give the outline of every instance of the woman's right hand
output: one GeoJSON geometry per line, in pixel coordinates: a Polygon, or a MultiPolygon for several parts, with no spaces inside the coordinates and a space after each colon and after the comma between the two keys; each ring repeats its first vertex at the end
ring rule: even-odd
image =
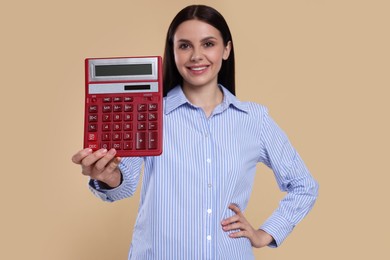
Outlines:
{"type": "Polygon", "coordinates": [[[107,149],[101,149],[94,152],[89,147],[78,152],[72,156],[72,161],[73,163],[81,165],[83,175],[88,176],[92,179],[100,181],[108,185],[109,187],[114,188],[120,185],[121,181],[121,173],[118,167],[121,159],[120,157],[115,157],[117,151],[114,149],[107,151],[107,149]]]}

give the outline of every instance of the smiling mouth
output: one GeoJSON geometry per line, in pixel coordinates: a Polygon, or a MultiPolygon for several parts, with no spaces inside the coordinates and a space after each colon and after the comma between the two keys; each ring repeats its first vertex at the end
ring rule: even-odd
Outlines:
{"type": "Polygon", "coordinates": [[[202,71],[208,68],[208,66],[200,66],[198,67],[188,67],[189,70],[194,71],[202,71]]]}

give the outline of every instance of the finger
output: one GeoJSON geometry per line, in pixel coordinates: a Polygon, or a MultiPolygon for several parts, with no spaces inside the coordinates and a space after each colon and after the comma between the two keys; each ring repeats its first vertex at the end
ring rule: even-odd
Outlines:
{"type": "Polygon", "coordinates": [[[119,158],[113,158],[106,166],[106,168],[100,174],[101,178],[106,179],[106,178],[110,178],[114,172],[114,171],[118,170],[118,166],[120,162],[121,159],[119,158]]]}
{"type": "Polygon", "coordinates": [[[240,216],[236,215],[233,216],[228,218],[222,221],[221,223],[223,226],[232,224],[233,223],[238,222],[240,220],[240,216]]]}
{"type": "Polygon", "coordinates": [[[241,213],[241,211],[237,204],[231,203],[233,204],[230,204],[228,208],[230,209],[238,215],[242,214],[241,213]]]}
{"type": "Polygon", "coordinates": [[[237,232],[233,232],[229,234],[229,237],[234,238],[245,237],[249,238],[249,232],[245,230],[241,230],[237,232]]]}
{"type": "Polygon", "coordinates": [[[223,226],[223,230],[225,231],[238,230],[246,230],[246,226],[243,223],[239,222],[234,222],[236,223],[231,223],[233,224],[223,226]]]}
{"type": "Polygon", "coordinates": [[[119,157],[117,157],[112,160],[111,161],[106,168],[106,171],[109,172],[113,172],[118,166],[121,160],[121,158],[119,157]]]}
{"type": "Polygon", "coordinates": [[[88,148],[81,150],[75,154],[73,155],[71,159],[73,163],[77,164],[81,164],[81,162],[84,158],[92,153],[92,149],[88,148]]]}
{"type": "Polygon", "coordinates": [[[96,169],[100,172],[104,170],[109,164],[114,157],[116,153],[116,151],[115,149],[111,149],[102,157],[97,161],[95,165],[95,169],[96,169]]]}
{"type": "Polygon", "coordinates": [[[94,164],[100,159],[107,154],[107,149],[100,149],[85,157],[81,162],[82,166],[88,167],[94,164]]]}

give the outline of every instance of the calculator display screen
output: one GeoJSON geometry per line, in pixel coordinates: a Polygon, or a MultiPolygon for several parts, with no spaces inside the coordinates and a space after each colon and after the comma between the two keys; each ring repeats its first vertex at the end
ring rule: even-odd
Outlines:
{"type": "Polygon", "coordinates": [[[115,76],[125,76],[146,75],[152,75],[153,73],[152,68],[152,64],[116,64],[114,65],[95,65],[95,76],[99,77],[100,76],[104,77],[115,76]]]}
{"type": "Polygon", "coordinates": [[[151,85],[149,84],[145,85],[147,84],[143,85],[126,85],[124,86],[124,90],[128,91],[133,90],[149,90],[151,89],[151,85]]]}

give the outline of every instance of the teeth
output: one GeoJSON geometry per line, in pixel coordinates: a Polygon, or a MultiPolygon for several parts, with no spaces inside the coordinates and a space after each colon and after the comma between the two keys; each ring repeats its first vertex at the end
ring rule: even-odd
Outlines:
{"type": "Polygon", "coordinates": [[[206,67],[199,67],[195,68],[191,68],[191,70],[198,71],[206,69],[206,67]]]}

